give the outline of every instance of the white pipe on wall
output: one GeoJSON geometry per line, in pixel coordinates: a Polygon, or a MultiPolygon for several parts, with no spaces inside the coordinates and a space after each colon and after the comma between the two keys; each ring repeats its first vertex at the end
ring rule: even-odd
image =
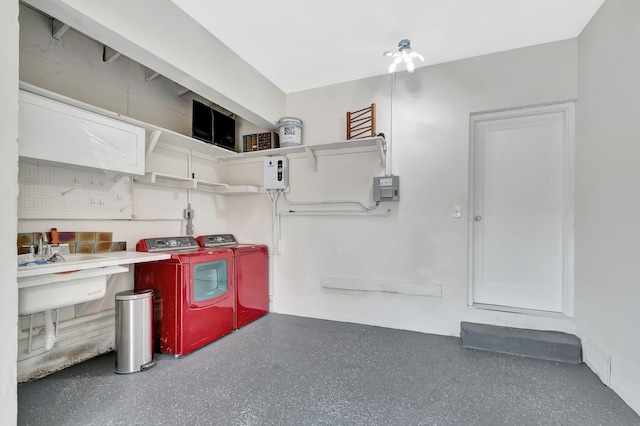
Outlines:
{"type": "Polygon", "coordinates": [[[389,137],[386,141],[387,145],[387,150],[386,157],[385,172],[387,176],[393,175],[393,160],[394,125],[395,94],[396,90],[396,75],[395,71],[392,75],[392,80],[390,114],[390,124],[389,137]]]}
{"type": "MultiPolygon", "coordinates": [[[[84,316],[72,318],[65,320],[59,322],[58,327],[59,332],[64,330],[75,326],[81,324],[85,324],[89,322],[101,319],[108,316],[114,316],[116,310],[112,309],[107,310],[84,316]]],[[[19,331],[19,340],[29,338],[29,332],[21,329],[19,331]]],[[[42,326],[33,327],[37,330],[41,328],[44,329],[46,324],[42,326]]],[[[28,318],[27,316],[22,318],[28,318]]]]}
{"type": "Polygon", "coordinates": [[[130,179],[131,199],[132,206],[131,207],[131,219],[136,220],[136,204],[135,191],[135,187],[134,180],[132,176],[129,176],[128,179],[130,179]]]}
{"type": "Polygon", "coordinates": [[[374,206],[368,206],[359,201],[355,200],[326,200],[322,201],[302,202],[298,202],[289,200],[283,192],[283,198],[286,203],[292,205],[325,205],[344,204],[355,204],[360,206],[367,211],[376,209],[378,206],[377,202],[374,206]]]}
{"type": "Polygon", "coordinates": [[[301,211],[287,211],[279,212],[279,217],[288,216],[353,216],[376,217],[389,217],[391,214],[391,209],[388,209],[386,213],[371,213],[364,211],[335,211],[327,210],[313,211],[309,210],[301,211]]]}
{"type": "Polygon", "coordinates": [[[53,348],[55,341],[55,331],[54,327],[52,314],[52,310],[45,310],[44,313],[44,327],[45,332],[44,339],[44,350],[49,351],[53,348]]]}
{"type": "MultiPolygon", "coordinates": [[[[272,205],[272,240],[271,245],[272,249],[269,253],[269,288],[268,290],[269,302],[272,303],[275,295],[274,283],[275,277],[275,260],[274,256],[279,253],[280,244],[279,243],[279,228],[280,230],[279,218],[277,212],[277,202],[280,195],[280,191],[279,191],[272,197],[271,192],[266,193],[272,205]]],[[[272,310],[270,306],[270,311],[272,310]]]]}

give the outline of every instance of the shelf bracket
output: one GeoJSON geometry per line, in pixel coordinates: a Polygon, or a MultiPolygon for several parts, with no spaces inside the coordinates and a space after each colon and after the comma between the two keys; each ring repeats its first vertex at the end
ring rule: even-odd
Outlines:
{"type": "Polygon", "coordinates": [[[110,64],[112,63],[122,55],[121,53],[107,46],[103,46],[103,61],[110,64]]]}
{"type": "Polygon", "coordinates": [[[148,158],[155,148],[160,136],[161,136],[162,132],[161,130],[156,129],[151,132],[148,137],[148,145],[146,153],[146,158],[147,156],[148,158]]]}
{"type": "Polygon", "coordinates": [[[179,85],[178,86],[177,93],[176,93],[178,97],[180,97],[184,95],[190,91],[190,89],[185,88],[179,85]]]}
{"type": "Polygon", "coordinates": [[[70,29],[70,25],[64,23],[56,19],[52,19],[52,24],[51,28],[52,36],[54,39],[59,40],[63,37],[66,32],[70,29]]]}
{"type": "Polygon", "coordinates": [[[317,160],[315,155],[313,149],[309,148],[310,147],[305,147],[305,151],[308,157],[314,172],[317,172],[317,160]]]}
{"type": "Polygon", "coordinates": [[[386,161],[387,145],[386,140],[382,138],[378,138],[377,143],[377,144],[379,148],[380,158],[382,166],[386,168],[386,161]]]}
{"type": "Polygon", "coordinates": [[[149,82],[161,75],[159,73],[148,68],[145,68],[145,81],[148,82],[149,82]]]}

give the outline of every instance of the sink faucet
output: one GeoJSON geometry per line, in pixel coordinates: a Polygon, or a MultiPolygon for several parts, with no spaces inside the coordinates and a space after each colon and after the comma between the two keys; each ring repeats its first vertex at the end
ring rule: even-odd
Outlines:
{"type": "Polygon", "coordinates": [[[48,241],[46,235],[46,233],[40,233],[40,235],[38,245],[38,255],[42,257],[43,258],[47,257],[46,256],[45,250],[48,249],[48,241]]]}

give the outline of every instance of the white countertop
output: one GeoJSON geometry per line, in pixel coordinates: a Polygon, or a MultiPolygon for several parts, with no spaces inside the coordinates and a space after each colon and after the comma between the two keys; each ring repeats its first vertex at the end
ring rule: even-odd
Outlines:
{"type": "MultiPolygon", "coordinates": [[[[73,261],[18,267],[17,278],[31,277],[48,274],[63,273],[88,269],[131,264],[169,259],[171,255],[167,253],[152,253],[128,251],[121,251],[117,252],[112,252],[87,254],[87,257],[91,256],[93,258],[85,260],[73,261]]],[[[71,258],[75,255],[70,255],[71,258]]]]}

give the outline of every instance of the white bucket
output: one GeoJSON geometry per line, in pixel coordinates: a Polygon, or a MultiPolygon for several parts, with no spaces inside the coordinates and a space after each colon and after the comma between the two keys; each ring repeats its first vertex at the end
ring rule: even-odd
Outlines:
{"type": "Polygon", "coordinates": [[[279,139],[280,147],[298,146],[302,144],[302,122],[300,119],[292,117],[283,117],[278,121],[279,139]]]}

